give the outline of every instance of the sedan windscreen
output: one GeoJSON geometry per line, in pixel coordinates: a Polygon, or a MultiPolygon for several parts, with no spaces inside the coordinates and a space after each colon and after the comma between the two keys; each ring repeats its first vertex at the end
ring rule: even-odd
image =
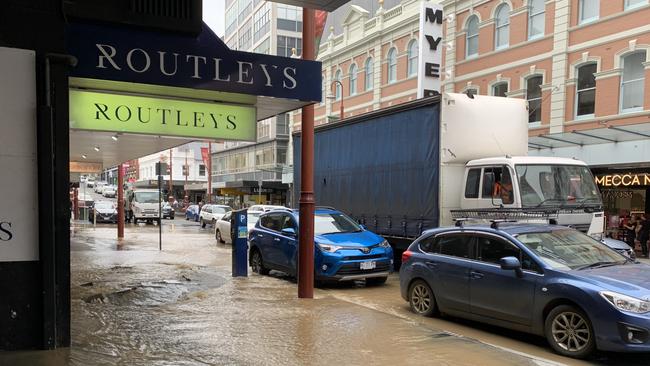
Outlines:
{"type": "Polygon", "coordinates": [[[518,235],[516,238],[538,255],[538,257],[548,265],[555,269],[562,270],[568,270],[588,268],[599,265],[620,264],[625,263],[627,259],[605,245],[578,231],[569,229],[561,229],[548,232],[526,233],[518,235]]]}
{"type": "Polygon", "coordinates": [[[315,235],[330,234],[341,233],[358,232],[362,230],[353,220],[342,214],[338,213],[330,213],[326,214],[315,214],[315,222],[314,229],[315,235]]]}

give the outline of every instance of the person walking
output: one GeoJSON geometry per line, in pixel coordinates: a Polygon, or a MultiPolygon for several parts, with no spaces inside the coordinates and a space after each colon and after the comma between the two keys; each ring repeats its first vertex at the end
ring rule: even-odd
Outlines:
{"type": "Polygon", "coordinates": [[[625,220],[623,226],[626,232],[625,241],[633,250],[635,249],[636,229],[636,222],[630,214],[625,220]]]}

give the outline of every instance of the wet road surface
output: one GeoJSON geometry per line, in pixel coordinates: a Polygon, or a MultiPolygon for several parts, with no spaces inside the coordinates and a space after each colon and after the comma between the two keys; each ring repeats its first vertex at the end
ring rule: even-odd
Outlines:
{"type": "Polygon", "coordinates": [[[202,230],[198,224],[178,218],[163,222],[163,251],[158,251],[158,226],[127,225],[125,241],[117,242],[115,225],[76,225],[71,233],[72,301],[72,347],[64,351],[0,354],[0,365],[323,365],[327,364],[364,365],[420,364],[431,365],[519,365],[588,364],[649,365],[648,356],[600,354],[589,362],[576,361],[555,355],[541,338],[456,319],[423,318],[412,314],[400,296],[397,275],[392,276],[384,287],[366,287],[359,283],[316,290],[316,300],[299,300],[294,280],[275,272],[270,276],[251,275],[247,278],[231,278],[231,246],[217,244],[210,227],[202,230]]]}

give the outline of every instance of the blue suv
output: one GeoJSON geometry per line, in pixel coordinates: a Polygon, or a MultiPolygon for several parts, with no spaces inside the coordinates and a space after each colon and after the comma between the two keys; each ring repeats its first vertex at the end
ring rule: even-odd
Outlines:
{"type": "MultiPolygon", "coordinates": [[[[366,285],[379,285],[384,283],[393,268],[393,252],[388,242],[381,237],[365,229],[340,211],[330,208],[317,208],[315,210],[314,234],[315,248],[315,278],[318,283],[366,279],[366,285]]],[[[250,264],[254,272],[267,275],[271,269],[281,271],[293,276],[297,275],[297,263],[298,243],[297,239],[299,215],[297,210],[284,209],[271,211],[261,215],[254,228],[249,232],[250,264]]]]}
{"type": "Polygon", "coordinates": [[[555,351],[563,355],[578,358],[586,357],[596,349],[607,351],[650,352],[650,265],[637,263],[584,234],[562,226],[522,224],[442,228],[427,231],[404,252],[400,272],[401,295],[410,305],[412,311],[427,316],[443,313],[544,336],[555,351]]]}

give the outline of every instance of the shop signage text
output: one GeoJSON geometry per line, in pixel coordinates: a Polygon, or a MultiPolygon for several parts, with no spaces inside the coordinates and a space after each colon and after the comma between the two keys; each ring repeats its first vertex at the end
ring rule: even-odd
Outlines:
{"type": "Polygon", "coordinates": [[[204,102],[200,102],[93,92],[77,90],[70,90],[70,127],[74,129],[132,133],[169,136],[255,141],[256,123],[255,109],[251,106],[241,106],[204,102]]]}
{"type": "Polygon", "coordinates": [[[632,186],[650,186],[650,174],[646,173],[633,174],[632,172],[627,174],[618,174],[600,175],[595,177],[596,184],[601,186],[608,187],[616,187],[623,186],[627,187],[632,186]]]}
{"type": "Polygon", "coordinates": [[[80,78],[106,80],[207,90],[308,101],[321,102],[321,62],[231,50],[206,25],[197,37],[192,36],[99,25],[71,24],[67,34],[68,52],[78,58],[78,65],[71,70],[71,76],[80,78]]]}
{"type": "Polygon", "coordinates": [[[440,91],[440,75],[442,60],[442,47],[443,9],[439,4],[435,4],[428,2],[422,2],[422,6],[420,15],[419,40],[418,77],[417,98],[421,98],[438,94],[440,91]]]}

